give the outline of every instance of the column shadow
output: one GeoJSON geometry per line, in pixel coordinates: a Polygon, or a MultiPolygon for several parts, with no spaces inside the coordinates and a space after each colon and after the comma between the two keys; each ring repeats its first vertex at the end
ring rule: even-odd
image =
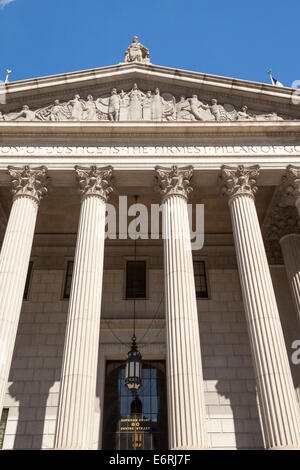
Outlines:
{"type": "MultiPolygon", "coordinates": [[[[39,334],[32,333],[29,345],[24,340],[22,320],[19,325],[13,356],[9,379],[10,384],[8,390],[11,397],[17,402],[15,406],[18,407],[18,415],[14,441],[13,446],[13,450],[28,449],[32,449],[36,450],[45,449],[53,449],[54,445],[54,438],[56,422],[59,391],[59,384],[61,372],[63,344],[53,346],[57,354],[49,354],[49,344],[40,344],[39,334]],[[27,364],[26,368],[23,364],[27,364]]],[[[61,322],[62,330],[67,326],[61,322]]],[[[63,338],[65,332],[61,331],[63,338]]]]}
{"type": "Polygon", "coordinates": [[[254,373],[251,358],[250,348],[244,340],[246,333],[240,333],[241,342],[236,344],[230,344],[230,334],[215,333],[206,331],[204,335],[201,331],[201,344],[203,363],[203,376],[205,384],[205,398],[211,444],[213,448],[232,449],[263,449],[262,431],[259,419],[256,390],[254,373]]]}

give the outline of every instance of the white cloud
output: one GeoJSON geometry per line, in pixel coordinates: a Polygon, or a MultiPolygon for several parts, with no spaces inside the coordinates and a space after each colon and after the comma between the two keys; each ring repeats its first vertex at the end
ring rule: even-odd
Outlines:
{"type": "Polygon", "coordinates": [[[0,8],[4,8],[5,6],[15,0],[0,0],[0,8]]]}

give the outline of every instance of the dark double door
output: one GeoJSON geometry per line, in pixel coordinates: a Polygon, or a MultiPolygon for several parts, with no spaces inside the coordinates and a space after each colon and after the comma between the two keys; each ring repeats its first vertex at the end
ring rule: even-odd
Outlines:
{"type": "Polygon", "coordinates": [[[117,361],[108,361],[106,365],[106,373],[103,422],[103,450],[156,450],[168,448],[167,435],[166,377],[164,361],[148,361],[143,362],[142,385],[136,396],[129,392],[124,383],[125,373],[125,362],[117,361]]]}

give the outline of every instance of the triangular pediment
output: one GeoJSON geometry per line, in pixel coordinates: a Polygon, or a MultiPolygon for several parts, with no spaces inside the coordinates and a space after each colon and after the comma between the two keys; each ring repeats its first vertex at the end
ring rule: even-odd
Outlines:
{"type": "Polygon", "coordinates": [[[130,63],[123,63],[113,66],[9,83],[6,87],[6,103],[0,105],[2,120],[11,121],[127,121],[274,121],[300,119],[300,106],[294,103],[295,89],[281,88],[263,84],[158,66],[152,64],[130,63]]]}

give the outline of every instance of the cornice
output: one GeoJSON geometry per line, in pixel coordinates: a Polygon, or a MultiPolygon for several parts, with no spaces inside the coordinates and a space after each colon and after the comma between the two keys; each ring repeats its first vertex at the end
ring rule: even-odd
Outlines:
{"type": "Polygon", "coordinates": [[[151,136],[172,137],[187,137],[192,138],[213,136],[215,140],[221,137],[236,136],[244,137],[246,142],[251,142],[256,137],[276,137],[277,142],[279,138],[294,137],[298,143],[300,140],[299,136],[300,130],[300,120],[293,121],[267,122],[191,122],[99,122],[17,122],[0,122],[0,142],[5,142],[8,137],[21,137],[56,138],[70,136],[78,140],[85,136],[92,137],[99,137],[114,138],[130,136],[138,137],[142,138],[151,136]]]}
{"type": "Polygon", "coordinates": [[[272,85],[240,79],[219,76],[205,73],[150,64],[128,63],[121,63],[119,64],[85,70],[34,78],[8,83],[6,89],[8,94],[21,93],[32,93],[32,91],[41,91],[46,88],[68,86],[82,82],[88,82],[91,84],[98,84],[112,75],[116,78],[130,74],[144,75],[149,77],[150,74],[153,78],[168,78],[171,84],[181,83],[185,82],[191,86],[196,85],[200,90],[203,86],[207,89],[218,89],[225,91],[229,89],[232,94],[252,94],[267,97],[272,101],[286,101],[291,104],[292,96],[295,90],[287,87],[275,87],[272,85]]]}

